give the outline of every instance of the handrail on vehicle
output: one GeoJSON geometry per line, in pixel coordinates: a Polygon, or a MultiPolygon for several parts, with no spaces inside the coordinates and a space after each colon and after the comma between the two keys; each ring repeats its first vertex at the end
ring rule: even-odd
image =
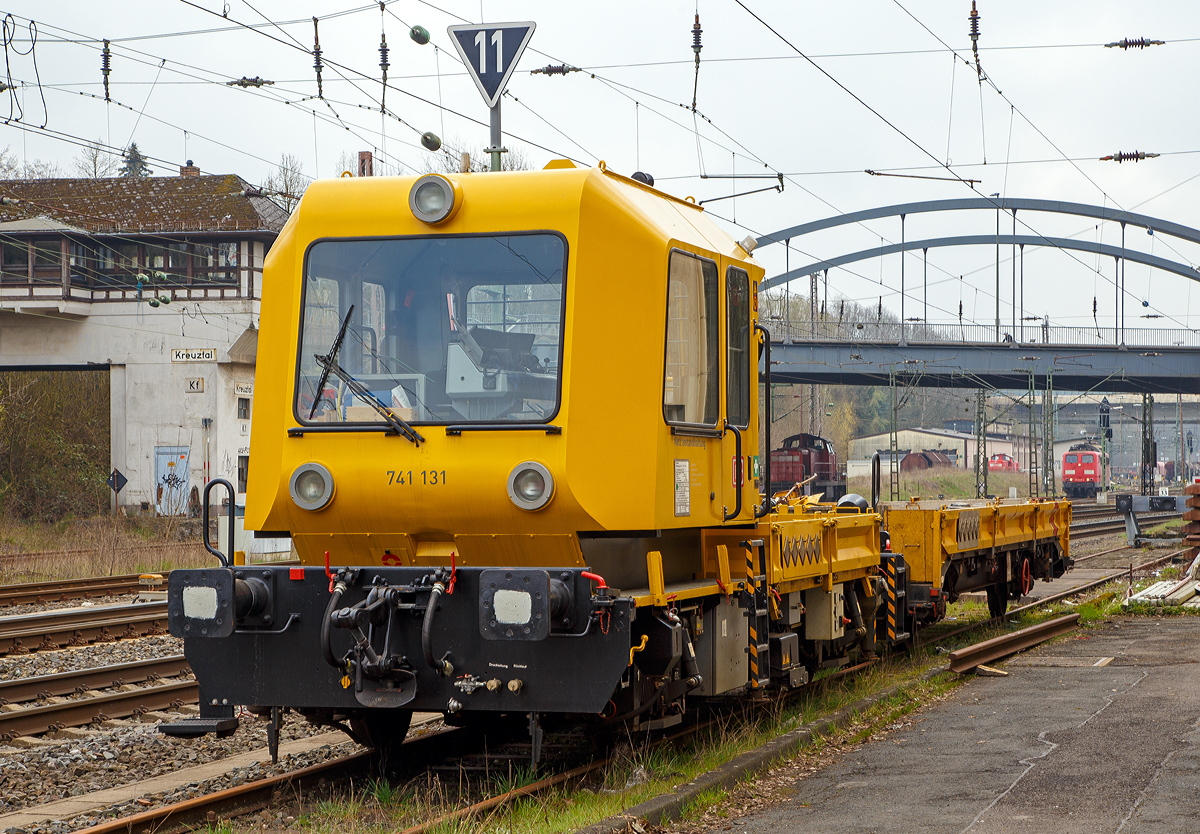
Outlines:
{"type": "Polygon", "coordinates": [[[220,551],[212,547],[209,540],[210,507],[209,496],[213,487],[219,484],[224,486],[228,492],[229,547],[233,549],[235,533],[235,500],[236,494],[233,486],[227,479],[217,478],[205,485],[202,500],[202,519],[203,527],[202,538],[205,549],[219,560],[222,567],[227,568],[231,567],[231,560],[220,551]]]}
{"type": "MultiPolygon", "coordinates": [[[[742,492],[746,478],[745,465],[742,459],[742,438],[740,430],[726,420],[724,429],[725,433],[732,431],[735,436],[735,465],[734,480],[736,500],[733,514],[728,513],[723,505],[723,521],[729,521],[737,518],[742,513],[742,492]]],[[[768,483],[768,493],[770,488],[768,483]]]]}

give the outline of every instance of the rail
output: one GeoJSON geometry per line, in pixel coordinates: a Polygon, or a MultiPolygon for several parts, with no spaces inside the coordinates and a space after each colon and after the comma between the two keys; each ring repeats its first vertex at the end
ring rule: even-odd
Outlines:
{"type": "Polygon", "coordinates": [[[70,609],[24,616],[0,617],[0,655],[43,649],[51,650],[84,643],[141,637],[153,634],[165,634],[167,625],[167,603],[147,603],[138,605],[80,609],[70,609]]]}
{"type": "Polygon", "coordinates": [[[1011,655],[1074,629],[1078,624],[1080,616],[1077,612],[1039,624],[1015,632],[978,643],[950,653],[950,671],[960,674],[974,669],[980,665],[1011,655]]]}

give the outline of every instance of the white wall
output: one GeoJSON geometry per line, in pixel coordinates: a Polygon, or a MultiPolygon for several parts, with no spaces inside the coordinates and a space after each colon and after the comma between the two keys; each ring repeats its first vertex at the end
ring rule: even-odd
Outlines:
{"type": "MultiPolygon", "coordinates": [[[[188,446],[188,493],[193,485],[203,490],[205,448],[202,420],[212,418],[209,449],[210,477],[225,477],[237,486],[237,456],[249,453],[249,420],[237,420],[237,384],[253,386],[254,365],[231,362],[227,350],[247,328],[258,323],[258,300],[210,300],[186,303],[179,301],[155,309],[136,301],[93,303],[85,307],[86,316],[65,316],[52,309],[0,310],[0,365],[5,368],[110,365],[112,465],[129,479],[119,498],[119,504],[140,512],[145,501],[152,510],[155,503],[155,446],[188,446]],[[185,362],[172,357],[173,349],[215,349],[215,361],[185,362]],[[203,379],[203,392],[189,392],[189,380],[203,379]]],[[[224,494],[214,489],[214,498],[221,500],[224,494]]]]}

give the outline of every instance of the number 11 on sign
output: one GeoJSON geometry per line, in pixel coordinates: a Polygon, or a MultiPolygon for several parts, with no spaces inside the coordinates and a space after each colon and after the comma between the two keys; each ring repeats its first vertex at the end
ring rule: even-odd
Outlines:
{"type": "MultiPolygon", "coordinates": [[[[496,67],[494,72],[504,73],[503,54],[503,29],[497,29],[492,33],[491,42],[495,47],[496,57],[496,67]]],[[[486,54],[486,31],[479,31],[474,40],[479,50],[479,71],[482,75],[488,72],[486,54]]]]}

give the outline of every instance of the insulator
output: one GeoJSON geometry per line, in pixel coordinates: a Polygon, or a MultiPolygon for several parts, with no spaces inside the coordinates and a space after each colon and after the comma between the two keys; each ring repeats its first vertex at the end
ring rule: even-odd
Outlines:
{"type": "Polygon", "coordinates": [[[958,316],[961,321],[963,314],[963,303],[960,299],[959,303],[958,316]]]}
{"type": "Polygon", "coordinates": [[[242,78],[226,82],[228,86],[237,86],[243,88],[253,87],[258,88],[265,86],[274,85],[273,81],[263,79],[258,76],[251,78],[243,76],[242,78]]]}
{"type": "Polygon", "coordinates": [[[550,76],[555,75],[565,75],[571,72],[579,72],[580,68],[569,65],[563,64],[557,65],[548,65],[544,67],[531,70],[531,74],[542,74],[550,76]]]}
{"type": "Polygon", "coordinates": [[[419,45],[425,45],[429,43],[430,39],[430,35],[427,29],[419,25],[414,25],[410,30],[410,39],[419,45]]]}
{"type": "Polygon", "coordinates": [[[386,78],[387,69],[391,66],[388,59],[389,55],[389,48],[386,42],[386,35],[381,32],[381,43],[379,48],[380,56],[380,68],[386,78]]]}
{"type": "Polygon", "coordinates": [[[420,138],[421,143],[423,147],[432,152],[438,151],[441,147],[441,141],[439,137],[432,132],[424,132],[420,138]]]}
{"type": "Polygon", "coordinates": [[[111,72],[111,54],[110,43],[107,39],[103,41],[104,45],[102,51],[102,66],[101,70],[103,78],[105,93],[105,100],[110,101],[109,80],[109,76],[111,72]]]}
{"type": "Polygon", "coordinates": [[[322,51],[319,45],[318,24],[318,18],[314,16],[312,19],[314,24],[314,47],[312,52],[314,59],[314,69],[316,73],[318,88],[318,97],[323,98],[322,71],[323,71],[322,51]]]}
{"type": "Polygon", "coordinates": [[[969,16],[970,28],[970,38],[973,44],[978,41],[980,34],[979,22],[980,16],[976,8],[976,1],[972,0],[972,8],[969,16]]]}
{"type": "Polygon", "coordinates": [[[1166,43],[1161,40],[1154,40],[1145,38],[1127,39],[1106,44],[1106,48],[1118,47],[1125,51],[1132,48],[1143,49],[1148,46],[1159,45],[1163,45],[1166,43]]]}
{"type": "Polygon", "coordinates": [[[692,31],[693,39],[692,48],[696,56],[696,60],[698,63],[700,53],[702,49],[701,37],[702,33],[698,12],[695,16],[695,20],[692,31]]]}
{"type": "Polygon", "coordinates": [[[1119,163],[1126,161],[1139,161],[1144,159],[1155,158],[1159,156],[1159,153],[1139,152],[1120,152],[1100,158],[1100,161],[1115,161],[1119,163]]]}

